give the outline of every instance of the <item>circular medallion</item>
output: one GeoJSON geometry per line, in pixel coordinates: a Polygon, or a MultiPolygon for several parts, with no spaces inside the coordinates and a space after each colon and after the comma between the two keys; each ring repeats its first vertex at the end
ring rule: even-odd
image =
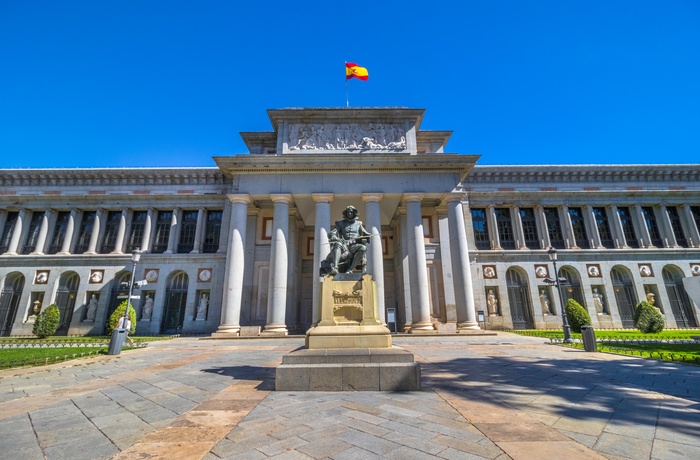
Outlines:
{"type": "Polygon", "coordinates": [[[199,276],[200,281],[209,281],[211,277],[212,273],[211,270],[207,269],[204,269],[200,271],[199,276]]]}

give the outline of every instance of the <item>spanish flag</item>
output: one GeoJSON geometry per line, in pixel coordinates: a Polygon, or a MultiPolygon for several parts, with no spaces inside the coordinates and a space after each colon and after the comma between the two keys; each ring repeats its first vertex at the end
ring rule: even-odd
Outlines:
{"type": "Polygon", "coordinates": [[[368,80],[368,72],[366,68],[358,66],[357,64],[350,62],[346,62],[346,81],[354,77],[355,78],[366,81],[368,80]]]}

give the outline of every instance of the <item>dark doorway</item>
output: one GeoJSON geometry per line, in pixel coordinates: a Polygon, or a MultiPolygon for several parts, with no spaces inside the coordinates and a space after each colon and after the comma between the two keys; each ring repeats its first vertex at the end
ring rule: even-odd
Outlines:
{"type": "Polygon", "coordinates": [[[532,308],[530,300],[530,293],[525,276],[520,273],[514,268],[509,268],[506,274],[508,297],[513,323],[513,329],[533,329],[535,328],[532,312],[532,308]]]}
{"type": "Polygon", "coordinates": [[[677,267],[668,266],[663,269],[662,273],[668,297],[671,305],[671,309],[675,319],[678,328],[692,328],[697,327],[697,322],[693,312],[692,304],[686,292],[682,282],[683,274],[677,267]]]}
{"type": "Polygon", "coordinates": [[[166,334],[181,334],[184,321],[185,311],[188,289],[188,278],[187,274],[183,272],[179,272],[172,277],[166,290],[165,299],[163,320],[161,324],[161,333],[166,334]]]}
{"type": "Polygon", "coordinates": [[[59,309],[60,315],[59,325],[55,335],[67,335],[69,329],[80,281],[78,274],[73,272],[63,273],[60,279],[55,302],[59,309]]]}
{"type": "Polygon", "coordinates": [[[637,302],[637,298],[634,291],[634,287],[630,274],[615,266],[611,271],[611,276],[616,300],[623,328],[635,328],[634,317],[634,309],[637,302]]]}
{"type": "Polygon", "coordinates": [[[12,273],[6,277],[0,296],[0,336],[9,336],[15,319],[20,299],[24,285],[24,276],[18,273],[12,273]]]}

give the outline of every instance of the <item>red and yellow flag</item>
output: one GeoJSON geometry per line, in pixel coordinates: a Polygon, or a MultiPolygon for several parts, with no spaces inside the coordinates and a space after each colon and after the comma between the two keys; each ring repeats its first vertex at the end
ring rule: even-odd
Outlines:
{"type": "Polygon", "coordinates": [[[368,80],[368,72],[366,68],[358,66],[357,64],[350,62],[346,62],[346,81],[354,77],[355,78],[366,81],[368,80]]]}

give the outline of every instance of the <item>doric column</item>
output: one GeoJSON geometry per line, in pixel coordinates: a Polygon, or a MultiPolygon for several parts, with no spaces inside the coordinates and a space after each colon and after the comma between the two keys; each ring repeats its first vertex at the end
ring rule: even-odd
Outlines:
{"type": "Polygon", "coordinates": [[[44,246],[45,248],[48,232],[49,224],[49,220],[51,216],[52,210],[47,209],[43,215],[41,223],[34,250],[31,254],[37,255],[44,254],[44,246]]]}
{"type": "Polygon", "coordinates": [[[495,214],[495,208],[492,204],[486,207],[486,220],[488,232],[492,249],[497,250],[502,249],[500,243],[500,237],[499,237],[497,221],[495,214]]]}
{"type": "Polygon", "coordinates": [[[520,211],[518,206],[511,206],[511,210],[513,226],[514,234],[516,241],[516,249],[523,249],[527,250],[528,248],[525,242],[525,238],[520,211]]]}
{"type": "Polygon", "coordinates": [[[640,246],[643,247],[649,247],[653,246],[648,229],[642,208],[641,204],[636,204],[634,207],[634,217],[638,224],[640,239],[642,243],[640,246]]]}
{"type": "Polygon", "coordinates": [[[399,208],[397,212],[399,224],[398,225],[398,231],[400,243],[399,247],[400,257],[400,271],[402,279],[401,286],[402,290],[400,294],[404,308],[404,332],[409,331],[414,316],[419,317],[413,314],[413,306],[411,288],[412,284],[409,260],[408,226],[406,212],[405,208],[399,208]]]}
{"type": "Polygon", "coordinates": [[[320,274],[320,269],[321,261],[324,261],[330,251],[330,245],[328,239],[328,233],[331,229],[330,203],[333,201],[333,194],[327,193],[320,193],[316,194],[312,194],[312,198],[316,204],[315,209],[314,248],[313,268],[312,317],[311,322],[314,324],[321,320],[319,299],[321,279],[320,274]]]}
{"type": "Polygon", "coordinates": [[[597,220],[592,205],[586,205],[585,208],[584,218],[584,222],[587,226],[588,234],[591,239],[591,249],[602,248],[602,243],[599,232],[597,224],[597,220]]]}
{"type": "Polygon", "coordinates": [[[177,233],[179,220],[179,208],[174,208],[172,212],[170,229],[169,230],[169,236],[167,250],[163,253],[170,254],[174,253],[177,246],[177,233]]]}
{"type": "Polygon", "coordinates": [[[540,243],[543,249],[548,249],[551,245],[551,241],[549,235],[549,229],[547,224],[546,217],[544,211],[544,207],[541,205],[537,205],[535,208],[535,218],[536,226],[538,229],[538,233],[540,237],[540,243]]]}
{"type": "Polygon", "coordinates": [[[679,247],[675,235],[667,209],[666,205],[661,204],[663,205],[659,205],[659,213],[661,225],[664,236],[664,242],[667,247],[679,247]]]}
{"type": "Polygon", "coordinates": [[[123,208],[121,211],[120,219],[117,234],[115,240],[115,245],[114,250],[110,253],[115,254],[122,254],[123,252],[124,241],[126,230],[126,223],[128,212],[128,208],[123,208]]]}
{"type": "Polygon", "coordinates": [[[85,254],[96,254],[97,244],[99,236],[101,232],[101,218],[103,213],[103,209],[97,209],[94,220],[93,226],[88,245],[88,249],[86,250],[85,254]]]}
{"type": "Polygon", "coordinates": [[[199,208],[198,213],[195,232],[193,249],[190,253],[200,253],[201,251],[203,232],[204,230],[205,212],[204,208],[199,208]]]}
{"type": "Polygon", "coordinates": [[[222,213],[222,219],[218,246],[217,253],[228,253],[228,242],[229,240],[227,236],[229,234],[230,228],[231,202],[227,200],[224,205],[222,213]]]}
{"type": "Polygon", "coordinates": [[[70,250],[74,234],[77,211],[76,209],[71,209],[67,223],[66,228],[65,237],[59,254],[70,254],[70,250]]]}
{"type": "Polygon", "coordinates": [[[456,324],[457,320],[454,280],[455,278],[452,269],[450,234],[447,209],[444,204],[437,208],[438,227],[440,246],[440,259],[442,271],[442,279],[444,295],[444,301],[446,313],[446,322],[456,324]]]}
{"type": "Polygon", "coordinates": [[[27,212],[23,209],[18,210],[18,215],[13,231],[6,254],[11,255],[18,255],[18,248],[23,228],[23,222],[27,212]]]}
{"type": "Polygon", "coordinates": [[[462,203],[463,195],[455,193],[447,196],[448,219],[450,230],[450,241],[452,265],[452,271],[454,275],[455,296],[457,315],[457,330],[476,330],[480,329],[477,323],[468,248],[462,203]]]}
{"type": "Polygon", "coordinates": [[[616,244],[616,248],[626,248],[627,244],[623,229],[621,219],[618,210],[617,206],[611,205],[610,209],[612,214],[612,224],[611,228],[616,244]]]}
{"type": "Polygon", "coordinates": [[[565,247],[569,249],[573,247],[578,247],[576,242],[572,223],[570,213],[569,215],[568,205],[562,205],[558,207],[562,229],[563,236],[565,241],[565,247]]]}
{"type": "Polygon", "coordinates": [[[368,269],[376,284],[376,299],[378,310],[379,320],[386,325],[385,310],[384,275],[383,260],[383,254],[381,236],[381,222],[380,201],[383,197],[383,193],[363,193],[362,198],[365,203],[365,210],[366,216],[365,229],[371,234],[368,255],[368,269]]]}
{"type": "Polygon", "coordinates": [[[286,334],[287,330],[285,319],[287,294],[288,261],[289,263],[288,245],[289,207],[292,200],[292,194],[274,194],[270,195],[274,205],[273,224],[271,244],[267,314],[267,323],[264,329],[267,333],[286,334]]]}
{"type": "Polygon", "coordinates": [[[421,201],[424,195],[420,193],[407,193],[402,197],[407,210],[408,239],[409,251],[409,264],[411,279],[411,298],[415,307],[414,312],[419,315],[413,317],[412,330],[433,330],[430,312],[429,286],[428,281],[421,208],[421,201]]]}
{"type": "Polygon", "coordinates": [[[143,230],[143,234],[140,251],[143,252],[150,252],[151,246],[150,248],[151,239],[152,225],[154,213],[154,209],[152,208],[148,208],[143,230]]]}
{"type": "Polygon", "coordinates": [[[690,241],[689,247],[700,247],[700,230],[697,226],[693,217],[690,205],[686,204],[681,206],[681,215],[685,222],[688,233],[688,237],[690,241]]]}
{"type": "Polygon", "coordinates": [[[230,217],[229,250],[227,254],[225,274],[225,288],[222,307],[221,322],[217,332],[237,334],[240,330],[240,317],[245,266],[245,248],[248,206],[251,202],[249,195],[243,194],[239,195],[227,195],[232,205],[232,210],[230,217]]]}

